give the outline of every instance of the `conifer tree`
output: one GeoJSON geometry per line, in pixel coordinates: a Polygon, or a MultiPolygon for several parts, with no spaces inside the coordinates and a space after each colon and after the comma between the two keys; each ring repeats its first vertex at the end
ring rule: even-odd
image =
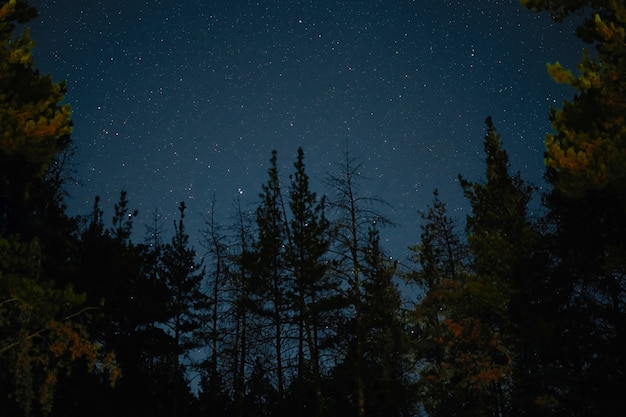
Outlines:
{"type": "Polygon", "coordinates": [[[384,254],[380,244],[379,232],[375,224],[370,227],[364,255],[363,276],[363,301],[365,306],[362,317],[362,322],[366,336],[363,345],[363,356],[366,408],[369,416],[399,416],[410,415],[413,411],[413,402],[415,398],[410,376],[409,347],[408,333],[405,323],[400,292],[394,280],[396,276],[397,262],[384,254]]]}
{"type": "Polygon", "coordinates": [[[251,286],[253,270],[256,259],[253,248],[250,228],[246,220],[241,205],[241,200],[237,198],[237,244],[238,248],[232,258],[234,270],[230,273],[230,285],[232,289],[232,316],[233,326],[230,347],[232,358],[233,402],[234,409],[232,414],[237,417],[241,417],[247,413],[249,404],[246,392],[251,339],[250,318],[252,299],[251,286]]]}
{"type": "Polygon", "coordinates": [[[133,218],[138,215],[137,209],[131,212],[128,206],[129,201],[128,200],[126,191],[122,190],[120,194],[120,198],[114,207],[114,215],[112,221],[113,226],[112,235],[117,239],[126,243],[131,238],[132,232],[133,218]]]}
{"type": "Polygon", "coordinates": [[[486,158],[486,177],[484,183],[472,182],[460,178],[464,193],[471,205],[473,211],[466,219],[466,232],[471,259],[472,273],[467,276],[464,287],[472,304],[468,313],[475,320],[474,329],[480,333],[479,349],[483,350],[483,363],[470,374],[477,391],[484,402],[481,406],[490,408],[497,413],[508,413],[511,400],[513,380],[520,349],[519,344],[523,329],[529,325],[537,325],[522,322],[520,309],[526,309],[532,302],[525,290],[537,277],[537,271],[533,267],[533,255],[540,239],[535,226],[530,223],[527,215],[528,205],[532,196],[533,187],[523,181],[519,173],[510,174],[508,153],[503,149],[501,140],[490,117],[486,119],[487,131],[484,142],[486,158]]]}
{"type": "Polygon", "coordinates": [[[620,0],[611,0],[603,2],[531,1],[522,1],[527,7],[548,10],[559,19],[586,6],[591,6],[589,17],[577,29],[578,38],[596,47],[597,58],[592,58],[592,54],[585,50],[576,74],[559,63],[548,64],[548,71],[556,82],[567,84],[576,90],[576,97],[571,101],[564,101],[562,109],[551,109],[550,117],[555,133],[546,136],[546,164],[550,171],[550,179],[560,191],[570,196],[581,197],[588,191],[607,189],[623,193],[626,173],[626,131],[623,114],[626,107],[626,84],[622,78],[626,68],[626,5],[620,0]]]}
{"type": "Polygon", "coordinates": [[[196,262],[196,252],[189,242],[189,236],[186,231],[184,221],[186,205],[182,201],[179,206],[180,217],[178,221],[174,223],[174,235],[170,243],[165,246],[162,253],[163,279],[169,291],[169,298],[166,306],[169,317],[164,323],[173,338],[174,344],[173,349],[170,353],[171,375],[170,397],[171,417],[178,416],[179,397],[183,394],[183,379],[190,351],[198,346],[197,332],[202,326],[208,302],[207,297],[202,291],[202,283],[205,273],[201,263],[196,262]]]}
{"type": "Polygon", "coordinates": [[[287,320],[286,315],[287,308],[286,291],[291,285],[290,278],[286,269],[285,250],[288,234],[288,228],[277,166],[277,152],[273,151],[271,156],[267,182],[262,185],[261,201],[256,211],[257,238],[254,243],[254,254],[256,259],[254,267],[254,274],[251,283],[250,292],[252,297],[250,305],[254,314],[264,322],[267,327],[266,332],[269,336],[273,360],[266,364],[271,366],[276,383],[276,388],[279,404],[283,405],[285,390],[285,364],[284,349],[285,345],[287,320]]]}
{"type": "Polygon", "coordinates": [[[417,386],[418,398],[427,413],[432,416],[447,416],[456,414],[459,406],[453,398],[459,399],[451,377],[450,366],[452,361],[451,352],[445,348],[449,334],[445,321],[454,314],[452,310],[458,301],[461,287],[468,270],[469,256],[467,246],[461,239],[457,222],[448,215],[446,204],[439,199],[438,191],[435,189],[432,203],[421,217],[425,223],[421,227],[420,243],[410,247],[412,253],[411,258],[418,268],[405,274],[406,279],[417,284],[423,296],[409,317],[409,322],[412,327],[413,349],[419,375],[417,386]]]}
{"type": "Polygon", "coordinates": [[[337,284],[329,273],[329,261],[328,256],[331,240],[331,227],[325,213],[326,207],[326,197],[319,198],[309,187],[309,178],[305,170],[303,149],[299,148],[289,191],[289,206],[291,210],[290,233],[286,256],[287,266],[294,278],[294,288],[286,293],[294,311],[295,321],[298,331],[298,370],[297,381],[298,415],[302,415],[305,408],[314,409],[316,416],[321,416],[323,412],[322,378],[320,360],[321,349],[324,330],[329,327],[333,298],[337,296],[337,284]],[[306,404],[310,387],[313,391],[314,404],[306,404]]]}
{"type": "Polygon", "coordinates": [[[380,199],[360,193],[359,184],[361,166],[346,152],[338,175],[330,176],[327,182],[336,194],[330,203],[338,217],[333,223],[335,230],[334,240],[332,249],[336,256],[334,270],[342,282],[342,288],[345,292],[345,304],[348,329],[344,342],[349,357],[343,359],[346,365],[350,364],[350,395],[353,400],[352,404],[337,404],[347,412],[362,417],[366,415],[366,394],[364,377],[364,344],[367,330],[364,326],[363,315],[366,308],[363,298],[363,286],[364,252],[367,245],[370,225],[377,223],[383,225],[390,223],[375,207],[383,203],[380,199]]]}
{"type": "Polygon", "coordinates": [[[2,135],[0,142],[0,192],[3,227],[21,223],[15,215],[19,214],[21,208],[29,199],[33,184],[44,176],[57,156],[69,147],[71,130],[70,105],[62,104],[66,91],[65,82],[54,83],[49,75],[41,75],[34,65],[32,54],[33,42],[26,28],[21,35],[13,36],[16,25],[25,23],[36,15],[36,11],[23,0],[4,1],[0,6],[0,120],[2,135]]]}
{"type": "Polygon", "coordinates": [[[78,321],[86,319],[85,312],[94,308],[86,306],[86,297],[68,284],[71,268],[59,262],[51,262],[52,255],[60,253],[70,259],[74,237],[72,228],[65,231],[52,222],[67,221],[62,227],[71,225],[64,213],[59,185],[50,174],[55,161],[70,144],[71,123],[69,106],[63,103],[66,84],[53,82],[50,76],[40,74],[35,67],[32,56],[33,43],[26,28],[21,34],[14,34],[15,29],[33,18],[37,12],[23,0],[0,1],[0,389],[4,394],[0,400],[0,408],[7,413],[28,415],[38,410],[45,414],[49,412],[53,403],[55,386],[62,371],[69,371],[76,362],[86,362],[89,368],[109,368],[112,383],[119,374],[111,355],[103,355],[99,345],[90,337],[84,324],[78,321]],[[53,210],[56,217],[47,217],[53,210]]]}
{"type": "Polygon", "coordinates": [[[461,240],[458,223],[447,214],[447,206],[439,197],[439,193],[437,189],[433,193],[433,201],[425,213],[419,213],[424,223],[421,227],[420,243],[410,247],[412,261],[419,266],[419,270],[410,272],[405,275],[406,278],[417,283],[426,290],[438,286],[443,279],[458,280],[468,267],[468,250],[466,246],[461,240]]]}
{"type": "Polygon", "coordinates": [[[511,396],[514,390],[514,374],[521,323],[516,319],[512,306],[516,297],[525,297],[521,292],[521,283],[534,277],[526,271],[537,236],[526,216],[527,205],[531,196],[531,188],[516,175],[509,175],[508,154],[502,148],[501,141],[489,117],[484,145],[487,157],[485,183],[473,183],[461,178],[461,184],[473,210],[466,223],[467,250],[451,232],[453,227],[436,195],[434,205],[429,211],[429,223],[423,228],[422,243],[415,249],[423,269],[414,275],[427,284],[427,290],[415,313],[419,339],[418,346],[427,362],[421,372],[420,389],[427,409],[434,415],[506,415],[510,413],[511,396]]]}
{"type": "Polygon", "coordinates": [[[155,415],[157,410],[162,409],[164,395],[158,394],[160,387],[157,365],[163,358],[164,346],[172,346],[172,340],[157,324],[166,318],[164,306],[166,298],[165,288],[155,275],[153,252],[143,245],[133,243],[130,233],[134,217],[128,208],[130,203],[125,193],[120,193],[120,199],[113,208],[114,214],[110,223],[104,224],[104,211],[100,206],[100,199],[96,197],[92,213],[84,219],[86,223],[80,238],[80,243],[73,265],[72,281],[77,289],[84,291],[90,304],[99,306],[88,326],[90,332],[98,337],[99,343],[115,353],[124,376],[113,390],[91,375],[81,374],[73,378],[64,378],[59,391],[60,400],[59,405],[67,415],[78,414],[108,413],[120,416],[131,415],[140,408],[155,415]],[[118,233],[120,223],[116,218],[121,216],[126,232],[118,233]],[[104,402],[97,398],[108,398],[104,402]]]}
{"type": "Polygon", "coordinates": [[[207,402],[207,414],[213,416],[219,415],[220,409],[224,410],[227,406],[227,390],[221,371],[226,368],[224,365],[226,353],[225,346],[225,335],[230,329],[226,326],[231,323],[225,320],[228,285],[230,274],[229,255],[227,241],[216,218],[216,201],[214,196],[211,201],[211,208],[209,214],[205,219],[206,228],[203,232],[204,242],[210,262],[209,269],[207,273],[207,286],[206,291],[208,302],[207,321],[203,327],[202,338],[209,350],[208,356],[202,366],[202,392],[201,399],[207,402]]]}
{"type": "Polygon", "coordinates": [[[559,361],[553,361],[552,371],[561,380],[552,382],[553,388],[544,402],[549,410],[559,410],[570,415],[622,415],[625,407],[611,407],[610,388],[625,384],[626,356],[623,349],[626,324],[626,280],[624,274],[626,267],[626,187],[626,129],[624,119],[626,104],[626,6],[623,1],[565,1],[525,0],[523,4],[536,10],[546,11],[560,21],[573,14],[585,16],[575,31],[578,37],[596,50],[592,52],[585,51],[575,72],[557,63],[547,65],[551,76],[557,81],[573,87],[576,92],[572,100],[565,101],[560,109],[552,109],[549,116],[555,133],[546,136],[546,177],[553,187],[545,199],[548,206],[554,266],[548,284],[553,294],[558,294],[560,325],[557,334],[559,361]]]}
{"type": "Polygon", "coordinates": [[[532,187],[524,183],[519,174],[511,175],[509,171],[508,153],[502,148],[501,140],[489,116],[486,121],[488,131],[485,137],[484,146],[486,157],[486,179],[484,183],[470,182],[461,177],[461,186],[472,207],[472,212],[467,218],[466,231],[469,249],[472,256],[471,268],[479,282],[473,283],[481,293],[485,304],[485,311],[481,314],[497,321],[504,320],[498,327],[504,328],[503,324],[507,319],[510,299],[522,277],[530,246],[536,236],[527,218],[527,207],[532,195],[532,187]]]}

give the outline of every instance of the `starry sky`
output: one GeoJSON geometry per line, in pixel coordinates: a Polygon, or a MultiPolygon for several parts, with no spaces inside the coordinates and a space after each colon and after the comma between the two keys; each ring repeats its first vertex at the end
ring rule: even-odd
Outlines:
{"type": "Polygon", "coordinates": [[[35,60],[38,69],[68,83],[67,101],[73,108],[76,177],[81,184],[69,184],[69,214],[89,214],[96,194],[100,196],[108,219],[121,190],[127,190],[132,207],[140,211],[134,231],[140,239],[154,209],[161,211],[170,234],[180,200],[188,204],[187,228],[197,249],[196,231],[205,227],[201,215],[208,212],[212,195],[216,197],[218,218],[228,224],[237,196],[250,209],[257,203],[273,148],[277,150],[280,174],[287,186],[298,146],[304,148],[306,167],[318,194],[331,192],[321,184],[328,173],[338,174],[337,165],[346,149],[363,164],[362,192],[380,197],[392,206],[380,209],[398,225],[381,233],[387,250],[398,257],[419,240],[419,211],[426,208],[436,187],[456,218],[462,221],[468,210],[457,179],[459,173],[469,180],[481,180],[484,170],[483,141],[486,116],[491,115],[509,153],[513,169],[520,170],[524,178],[540,184],[543,170],[543,139],[550,130],[547,111],[573,95],[572,91],[551,81],[545,63],[557,61],[570,66],[577,64],[583,46],[573,35],[573,24],[554,24],[548,16],[523,9],[516,0],[451,1],[447,0],[238,0],[218,1],[196,0],[30,0],[40,14],[29,26],[36,45],[35,60]]]}

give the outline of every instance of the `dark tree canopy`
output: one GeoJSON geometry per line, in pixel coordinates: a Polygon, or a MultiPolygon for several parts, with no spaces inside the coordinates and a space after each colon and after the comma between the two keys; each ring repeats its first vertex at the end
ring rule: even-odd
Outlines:
{"type": "Polygon", "coordinates": [[[380,211],[390,203],[370,195],[360,162],[347,153],[324,183],[328,196],[313,190],[302,147],[298,149],[288,182],[280,175],[277,151],[270,154],[269,168],[257,199],[247,204],[237,199],[233,225],[221,224],[214,199],[203,231],[205,254],[194,250],[194,231],[186,230],[187,202],[179,202],[179,216],[167,231],[156,209],[148,222],[146,239],[140,244],[133,227],[141,217],[127,191],[109,208],[95,196],[92,213],[74,217],[66,215],[64,183],[72,154],[70,108],[64,101],[67,86],[36,70],[28,29],[20,29],[37,14],[24,0],[0,0],[0,397],[0,415],[197,417],[202,416],[442,416],[622,416],[626,411],[614,390],[626,385],[626,129],[623,116],[626,105],[626,7],[623,1],[523,0],[523,6],[550,13],[557,22],[575,14],[582,19],[575,35],[596,50],[584,53],[576,73],[556,62],[547,66],[554,80],[572,86],[576,95],[548,113],[554,131],[545,137],[547,190],[541,195],[517,173],[491,118],[486,119],[484,175],[472,181],[460,175],[460,190],[472,209],[465,219],[452,218],[436,190],[417,230],[389,232],[415,234],[408,265],[384,248],[387,220],[380,211]]]}

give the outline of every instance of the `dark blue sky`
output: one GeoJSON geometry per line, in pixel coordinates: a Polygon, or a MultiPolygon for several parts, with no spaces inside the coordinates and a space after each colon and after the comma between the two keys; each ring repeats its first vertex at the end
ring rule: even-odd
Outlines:
{"type": "MultiPolygon", "coordinates": [[[[203,227],[200,214],[208,211],[212,194],[217,197],[219,216],[228,224],[233,202],[239,194],[252,207],[266,178],[267,162],[273,149],[277,149],[281,173],[286,185],[299,146],[303,147],[309,176],[320,180],[340,162],[346,146],[363,164],[363,191],[379,196],[394,207],[385,211],[399,226],[382,232],[388,250],[397,257],[418,240],[419,211],[429,204],[435,187],[460,220],[467,213],[457,178],[458,173],[471,180],[481,178],[484,169],[482,145],[485,116],[491,115],[510,154],[512,166],[528,180],[540,182],[543,169],[543,138],[549,130],[548,109],[574,94],[548,78],[546,62],[577,63],[583,45],[574,37],[572,26],[553,23],[547,15],[537,15],[521,7],[516,0],[447,1],[443,0],[282,1],[120,0],[32,0],[41,13],[31,25],[38,69],[68,82],[67,100],[73,108],[76,173],[83,185],[70,187],[69,207],[72,213],[89,213],[95,195],[101,195],[107,219],[122,189],[128,191],[132,206],[141,211],[134,230],[139,238],[155,207],[164,214],[169,231],[180,200],[189,206],[187,227],[191,234],[203,227]]],[[[329,192],[315,181],[317,193],[329,192]]]]}

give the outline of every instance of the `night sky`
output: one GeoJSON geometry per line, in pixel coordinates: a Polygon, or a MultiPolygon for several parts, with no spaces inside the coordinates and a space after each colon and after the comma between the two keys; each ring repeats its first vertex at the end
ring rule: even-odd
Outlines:
{"type": "Polygon", "coordinates": [[[537,15],[521,7],[517,0],[446,1],[442,0],[281,1],[121,0],[32,0],[40,13],[30,26],[36,45],[35,63],[40,70],[68,83],[67,100],[73,108],[76,176],[82,184],[69,186],[69,214],[89,214],[96,194],[101,196],[107,220],[121,190],[127,190],[132,207],[141,211],[134,230],[139,241],[155,207],[163,213],[168,234],[180,200],[188,205],[187,227],[198,249],[197,230],[203,228],[202,214],[208,211],[212,194],[216,196],[220,220],[229,224],[237,195],[252,209],[264,183],[271,151],[276,148],[285,190],[298,147],[304,148],[306,166],[318,194],[330,191],[319,184],[328,172],[336,173],[345,148],[363,164],[362,173],[368,178],[360,191],[380,197],[394,207],[382,210],[399,226],[381,233],[389,252],[403,258],[406,247],[419,241],[419,210],[428,207],[435,187],[459,221],[468,213],[457,178],[458,173],[471,180],[482,179],[484,168],[483,141],[486,116],[491,115],[509,153],[513,169],[521,171],[524,178],[540,184],[543,171],[543,138],[549,130],[548,109],[572,96],[574,92],[552,82],[546,71],[546,63],[557,61],[571,66],[580,60],[582,45],[574,36],[572,26],[554,23],[546,14],[537,15]]]}

